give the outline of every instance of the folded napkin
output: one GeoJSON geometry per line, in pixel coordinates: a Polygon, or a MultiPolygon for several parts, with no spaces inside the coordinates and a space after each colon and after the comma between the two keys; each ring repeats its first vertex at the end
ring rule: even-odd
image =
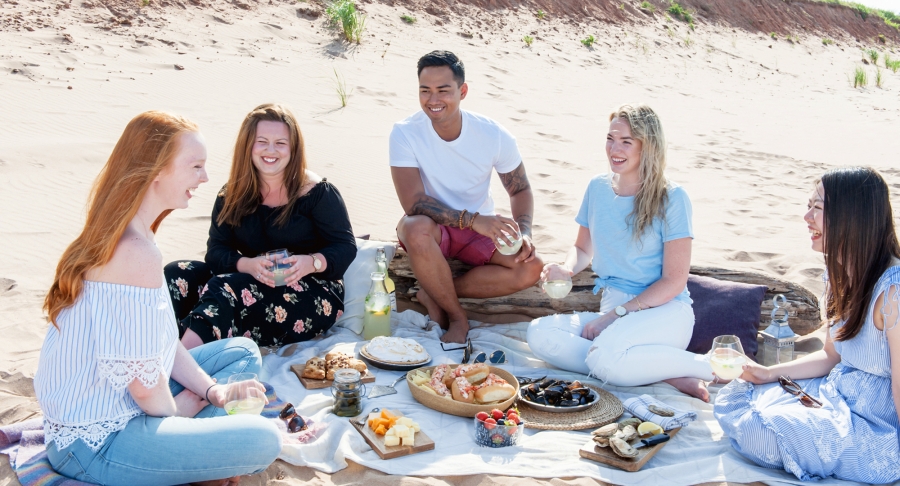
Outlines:
{"type": "Polygon", "coordinates": [[[643,421],[650,421],[658,424],[666,431],[676,428],[686,426],[697,418],[697,414],[692,411],[681,411],[656,399],[647,394],[635,397],[626,400],[623,405],[631,414],[643,421]],[[650,405],[671,410],[675,413],[673,417],[664,417],[649,411],[650,405]]]}

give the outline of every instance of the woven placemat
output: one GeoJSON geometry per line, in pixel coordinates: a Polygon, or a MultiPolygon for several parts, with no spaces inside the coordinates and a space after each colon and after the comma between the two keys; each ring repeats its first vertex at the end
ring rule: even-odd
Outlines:
{"type": "Polygon", "coordinates": [[[524,421],[526,428],[546,430],[578,430],[601,427],[618,419],[624,413],[624,407],[621,401],[615,396],[603,389],[590,384],[584,384],[600,396],[598,402],[586,410],[568,413],[555,413],[541,411],[530,407],[522,402],[518,404],[519,415],[524,421]]]}

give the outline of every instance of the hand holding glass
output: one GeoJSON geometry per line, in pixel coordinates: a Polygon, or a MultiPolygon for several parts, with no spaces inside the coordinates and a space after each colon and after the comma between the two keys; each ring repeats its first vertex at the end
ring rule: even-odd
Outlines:
{"type": "Polygon", "coordinates": [[[276,250],[270,251],[265,254],[266,259],[273,262],[273,266],[270,267],[270,271],[274,274],[274,278],[273,278],[275,286],[284,286],[285,284],[286,271],[291,268],[291,263],[283,261],[291,254],[285,249],[280,249],[276,250]]]}
{"type": "Polygon", "coordinates": [[[569,270],[559,265],[548,265],[544,276],[544,280],[542,283],[542,287],[549,297],[553,299],[561,299],[566,297],[572,288],[572,279],[569,270]]]}
{"type": "Polygon", "coordinates": [[[743,372],[743,365],[747,362],[747,358],[744,354],[740,340],[735,335],[723,335],[715,338],[710,352],[708,356],[711,367],[716,376],[724,380],[733,380],[741,376],[743,372]]]}
{"type": "Polygon", "coordinates": [[[259,415],[268,401],[265,395],[264,388],[257,378],[257,375],[252,373],[242,373],[233,375],[228,378],[226,396],[226,403],[224,408],[227,414],[231,415],[238,414],[244,414],[259,415]]]}

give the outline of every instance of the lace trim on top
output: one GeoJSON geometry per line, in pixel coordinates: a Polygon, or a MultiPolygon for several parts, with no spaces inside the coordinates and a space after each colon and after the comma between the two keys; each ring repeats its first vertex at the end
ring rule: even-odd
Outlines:
{"type": "Polygon", "coordinates": [[[118,418],[89,424],[77,425],[66,425],[53,422],[45,418],[44,423],[45,443],[55,442],[58,450],[64,449],[73,443],[76,439],[80,439],[94,452],[98,452],[100,448],[108,436],[125,428],[128,422],[133,418],[143,413],[137,408],[118,418]]]}
{"type": "Polygon", "coordinates": [[[146,388],[152,388],[157,384],[160,374],[165,372],[162,360],[162,354],[147,358],[134,358],[98,357],[97,366],[101,378],[106,378],[115,390],[121,390],[128,386],[133,380],[138,379],[146,388]]]}

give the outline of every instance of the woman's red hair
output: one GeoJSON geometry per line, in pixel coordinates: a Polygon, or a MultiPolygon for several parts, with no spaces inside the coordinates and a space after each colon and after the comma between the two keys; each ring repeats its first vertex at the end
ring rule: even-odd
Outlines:
{"type": "MultiPolygon", "coordinates": [[[[81,294],[86,272],[92,268],[102,266],[110,261],[125,230],[134,217],[150,185],[157,176],[172,160],[178,149],[179,136],[186,132],[198,132],[197,125],[183,117],[158,111],[148,111],[137,116],[129,122],[94,184],[89,197],[86,222],[81,233],[68,247],[63,254],[57,267],[54,281],[46,296],[43,309],[48,313],[48,318],[58,329],[57,318],[62,310],[73,305],[81,294]]],[[[151,224],[151,230],[155,233],[161,222],[172,210],[166,210],[151,224]]]]}

